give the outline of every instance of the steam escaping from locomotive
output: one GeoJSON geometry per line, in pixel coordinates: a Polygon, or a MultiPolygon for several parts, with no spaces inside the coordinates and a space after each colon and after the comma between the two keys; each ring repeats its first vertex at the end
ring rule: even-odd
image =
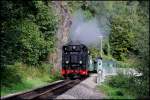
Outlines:
{"type": "Polygon", "coordinates": [[[105,32],[99,27],[97,19],[95,18],[92,19],[87,21],[86,19],[85,21],[85,16],[83,14],[82,10],[80,10],[76,12],[75,13],[72,20],[72,24],[70,32],[70,37],[71,41],[79,41],[79,42],[84,44],[88,46],[89,45],[93,44],[97,44],[100,40],[99,36],[104,36],[104,34],[105,32]]]}

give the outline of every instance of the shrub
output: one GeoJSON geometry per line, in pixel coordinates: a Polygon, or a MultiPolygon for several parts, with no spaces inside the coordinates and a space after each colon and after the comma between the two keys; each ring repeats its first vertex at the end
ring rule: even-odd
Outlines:
{"type": "Polygon", "coordinates": [[[59,70],[56,70],[53,75],[50,76],[54,81],[59,79],[63,79],[63,76],[62,78],[61,74],[59,70]]]}
{"type": "MultiPolygon", "coordinates": [[[[55,16],[55,14],[50,6],[51,5],[47,5],[42,1],[23,1],[25,2],[17,1],[2,1],[0,4],[2,4],[1,8],[2,10],[1,14],[4,18],[2,21],[2,31],[1,54],[1,68],[11,64],[13,65],[16,61],[19,61],[29,65],[36,65],[41,64],[41,62],[45,60],[48,54],[48,53],[53,51],[55,47],[55,43],[56,39],[55,34],[57,30],[57,21],[58,17],[55,16]]],[[[5,70],[5,68],[2,69],[5,70]]]]}
{"type": "Polygon", "coordinates": [[[116,92],[117,97],[118,96],[123,96],[124,95],[122,91],[118,90],[116,92]]]}
{"type": "Polygon", "coordinates": [[[107,80],[107,84],[113,87],[120,88],[130,88],[128,87],[132,84],[134,84],[133,78],[126,76],[122,74],[118,74],[117,76],[113,76],[107,80]]]}
{"type": "Polygon", "coordinates": [[[6,71],[2,71],[1,74],[1,86],[10,87],[12,87],[10,86],[17,83],[15,82],[21,83],[22,82],[22,78],[20,74],[18,73],[16,68],[13,66],[9,66],[4,70],[6,71]]]}

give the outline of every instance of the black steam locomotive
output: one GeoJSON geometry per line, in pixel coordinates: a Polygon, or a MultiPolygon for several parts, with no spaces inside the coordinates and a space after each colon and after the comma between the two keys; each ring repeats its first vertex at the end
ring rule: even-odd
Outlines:
{"type": "Polygon", "coordinates": [[[61,73],[64,78],[68,78],[67,77],[71,78],[76,76],[81,77],[85,77],[89,75],[88,70],[88,59],[89,61],[88,54],[88,49],[85,45],[80,43],[81,42],[72,42],[72,41],[68,43],[62,47],[62,68],[61,73]]]}

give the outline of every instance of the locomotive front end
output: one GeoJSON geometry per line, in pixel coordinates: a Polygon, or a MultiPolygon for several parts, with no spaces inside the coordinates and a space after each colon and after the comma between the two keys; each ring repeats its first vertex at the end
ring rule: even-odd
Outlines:
{"type": "Polygon", "coordinates": [[[88,50],[86,46],[81,44],[78,44],[70,43],[68,44],[63,46],[62,51],[62,70],[61,72],[62,76],[66,77],[64,78],[69,77],[79,76],[80,77],[89,75],[88,74],[87,66],[88,62],[88,50]]]}

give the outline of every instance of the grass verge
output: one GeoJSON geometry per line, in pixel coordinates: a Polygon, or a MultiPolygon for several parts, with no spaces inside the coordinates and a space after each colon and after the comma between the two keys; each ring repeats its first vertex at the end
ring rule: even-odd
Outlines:
{"type": "Polygon", "coordinates": [[[36,79],[32,80],[25,80],[21,83],[17,83],[16,81],[16,84],[14,84],[9,87],[3,87],[5,86],[1,87],[1,96],[4,96],[9,94],[18,92],[23,91],[25,91],[31,89],[37,88],[37,87],[46,85],[50,82],[45,82],[40,79],[36,79]]]}
{"type": "Polygon", "coordinates": [[[59,72],[55,72],[53,75],[50,70],[52,69],[52,65],[48,64],[42,64],[42,65],[37,67],[33,66],[30,66],[24,65],[20,63],[16,63],[16,64],[8,66],[7,71],[6,69],[4,73],[3,71],[1,78],[2,78],[1,83],[1,96],[3,96],[14,93],[23,91],[27,91],[27,90],[36,88],[42,86],[46,85],[57,80],[59,80],[63,77],[61,77],[59,72]]]}
{"type": "Polygon", "coordinates": [[[129,95],[127,91],[120,88],[115,88],[110,86],[106,84],[101,84],[103,85],[99,85],[98,88],[100,90],[109,97],[106,98],[109,99],[135,99],[135,97],[134,97],[130,95],[129,95]]]}

